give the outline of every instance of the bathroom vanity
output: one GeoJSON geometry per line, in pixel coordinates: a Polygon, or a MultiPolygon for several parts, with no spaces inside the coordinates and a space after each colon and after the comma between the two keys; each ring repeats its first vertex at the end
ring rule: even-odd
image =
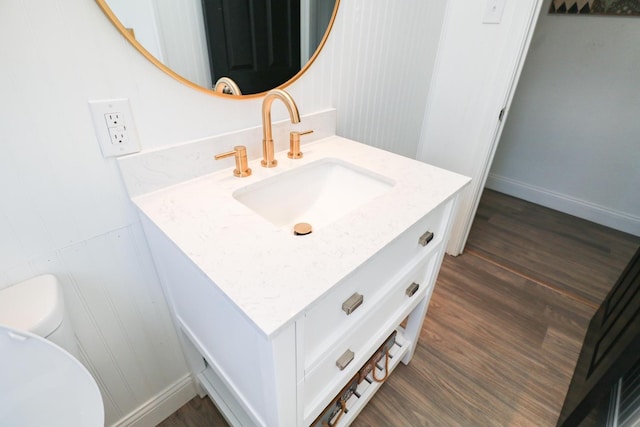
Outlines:
{"type": "Polygon", "coordinates": [[[254,174],[245,178],[235,177],[229,168],[131,197],[141,213],[144,229],[168,300],[184,339],[193,374],[232,425],[297,426],[315,425],[345,387],[353,383],[335,425],[348,425],[381,385],[371,377],[382,378],[401,362],[408,363],[413,355],[444,252],[458,193],[468,182],[468,178],[432,166],[336,136],[322,137],[303,146],[303,159],[287,159],[285,153],[276,153],[280,166],[272,169],[261,168],[256,160],[249,162],[254,174]],[[359,371],[387,340],[375,369],[357,381],[359,371]],[[314,232],[303,237],[292,234],[293,222],[310,222],[314,232]]]}

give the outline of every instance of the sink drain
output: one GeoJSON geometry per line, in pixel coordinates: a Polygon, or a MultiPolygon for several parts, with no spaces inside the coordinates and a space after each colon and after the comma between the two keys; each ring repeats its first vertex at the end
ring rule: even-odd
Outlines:
{"type": "Polygon", "coordinates": [[[301,235],[299,236],[311,234],[313,230],[311,225],[307,223],[298,223],[294,225],[293,230],[294,235],[301,235]]]}

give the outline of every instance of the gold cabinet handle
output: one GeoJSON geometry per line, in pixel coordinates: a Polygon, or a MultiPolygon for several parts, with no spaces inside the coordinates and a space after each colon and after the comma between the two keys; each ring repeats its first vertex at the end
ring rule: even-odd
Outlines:
{"type": "Polygon", "coordinates": [[[300,150],[300,136],[309,134],[313,132],[313,130],[302,131],[304,132],[294,131],[290,131],[290,149],[287,155],[290,158],[295,159],[299,159],[303,157],[303,153],[300,150]]]}
{"type": "Polygon", "coordinates": [[[354,358],[355,353],[348,349],[340,356],[336,362],[336,365],[341,371],[345,369],[351,362],[354,358]]]}
{"type": "Polygon", "coordinates": [[[358,293],[354,293],[353,295],[343,302],[342,306],[342,310],[348,315],[354,312],[363,302],[363,295],[358,293]]]}
{"type": "Polygon", "coordinates": [[[218,160],[233,156],[235,156],[236,167],[233,172],[235,176],[240,177],[247,177],[251,175],[252,172],[248,165],[246,146],[235,146],[233,150],[228,152],[218,154],[214,156],[215,160],[218,160]]]}
{"type": "Polygon", "coordinates": [[[419,239],[419,244],[424,247],[425,246],[431,241],[432,241],[434,237],[434,233],[429,231],[426,231],[419,239]]]}

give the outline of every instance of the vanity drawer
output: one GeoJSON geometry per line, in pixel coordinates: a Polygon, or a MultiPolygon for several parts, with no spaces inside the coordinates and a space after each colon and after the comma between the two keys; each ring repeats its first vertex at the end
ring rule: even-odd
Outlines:
{"type": "Polygon", "coordinates": [[[323,355],[316,364],[305,369],[304,386],[304,394],[305,417],[313,415],[311,411],[320,410],[326,406],[326,400],[335,395],[346,382],[357,372],[384,340],[417,305],[425,296],[428,290],[433,284],[428,282],[436,265],[437,257],[428,257],[413,268],[395,283],[384,296],[383,300],[363,317],[361,322],[330,347],[326,348],[323,355]]]}
{"type": "Polygon", "coordinates": [[[328,294],[307,311],[305,321],[304,359],[306,368],[314,363],[327,347],[332,346],[344,333],[352,328],[378,304],[382,303],[381,297],[390,291],[388,287],[394,285],[393,278],[402,275],[402,271],[417,263],[420,259],[436,252],[442,240],[448,218],[452,205],[452,201],[447,201],[433,210],[391,242],[341,282],[328,294]],[[433,239],[424,246],[418,241],[427,232],[433,233],[433,239]]]}

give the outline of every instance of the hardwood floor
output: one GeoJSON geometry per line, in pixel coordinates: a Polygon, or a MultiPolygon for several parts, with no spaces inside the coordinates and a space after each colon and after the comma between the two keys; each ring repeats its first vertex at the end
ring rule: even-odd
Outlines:
{"type": "MultiPolygon", "coordinates": [[[[640,238],[632,236],[491,191],[485,191],[464,254],[458,257],[446,256],[436,286],[414,358],[408,366],[400,365],[352,425],[357,427],[378,426],[555,426],[589,320],[640,243],[640,238]]],[[[208,399],[195,398],[159,426],[223,426],[227,425],[208,399]]]]}
{"type": "Polygon", "coordinates": [[[469,237],[465,252],[485,259],[533,280],[543,286],[548,286],[594,307],[598,306],[638,247],[639,238],[568,215],[492,191],[485,191],[469,237]]]}
{"type": "Polygon", "coordinates": [[[162,427],[227,427],[228,425],[223,417],[208,397],[203,398],[195,397],[168,418],[158,425],[162,427]]]}

